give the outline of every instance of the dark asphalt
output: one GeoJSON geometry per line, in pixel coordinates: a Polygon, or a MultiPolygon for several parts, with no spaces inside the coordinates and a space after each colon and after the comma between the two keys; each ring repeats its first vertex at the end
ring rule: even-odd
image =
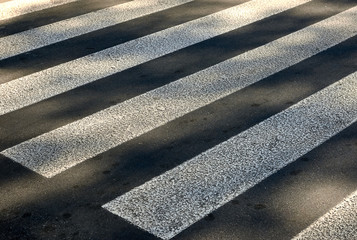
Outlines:
{"type": "MultiPolygon", "coordinates": [[[[357,70],[357,36],[330,49],[224,98],[84,162],[50,179],[45,178],[0,155],[0,239],[70,239],[87,240],[136,239],[140,240],[156,238],[101,208],[103,204],[157,176],[258,123],[357,70]]],[[[317,0],[154,60],[59,95],[0,117],[0,151],[150,90],[159,87],[315,23],[357,5],[357,1],[317,0]]],[[[289,239],[304,229],[357,188],[357,123],[350,127],[293,163],[284,168],[178,235],[173,239],[205,239],[210,240],[227,239],[289,239]]],[[[244,2],[240,0],[197,0],[190,3],[71,39],[0,61],[0,84],[166,28],[177,25],[244,2]]],[[[77,2],[0,22],[0,37],[124,2],[111,0],[91,0],[77,2]]]]}

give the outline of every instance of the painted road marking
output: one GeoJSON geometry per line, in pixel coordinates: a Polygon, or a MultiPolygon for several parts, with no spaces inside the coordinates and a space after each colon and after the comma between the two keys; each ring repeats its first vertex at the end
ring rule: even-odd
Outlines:
{"type": "Polygon", "coordinates": [[[218,12],[196,20],[186,23],[137,39],[116,46],[60,65],[5,83],[0,85],[0,115],[8,113],[86,84],[111,75],[129,68],[189,46],[230,31],[281,12],[310,1],[311,0],[294,0],[290,1],[280,0],[273,0],[268,2],[264,0],[252,0],[252,1],[218,12]]]}
{"type": "Polygon", "coordinates": [[[3,2],[5,3],[0,3],[0,21],[19,16],[25,14],[57,6],[76,1],[78,0],[11,0],[13,1],[3,2]]]}
{"type": "Polygon", "coordinates": [[[310,57],[355,35],[357,28],[357,6],[325,20],[228,60],[191,75],[118,104],[82,119],[14,146],[5,150],[1,153],[17,162],[46,177],[51,177],[75,165],[167,123],[190,112],[202,107],[301,61],[310,57]]]}
{"type": "Polygon", "coordinates": [[[5,37],[0,39],[0,60],[7,58],[58,42],[104,28],[137,18],[180,5],[193,1],[194,0],[134,0],[136,1],[129,2],[86,14],[50,24],[26,31],[5,37]]]}
{"type": "Polygon", "coordinates": [[[295,237],[294,236],[293,240],[312,240],[310,239],[329,240],[333,239],[336,240],[340,240],[357,239],[357,191],[346,198],[339,204],[315,222],[310,226],[295,237]]]}
{"type": "Polygon", "coordinates": [[[145,230],[163,239],[170,239],[194,223],[277,171],[310,151],[350,125],[357,120],[357,71],[334,84],[303,100],[297,104],[280,113],[275,115],[234,137],[214,147],[179,166],[153,179],[108,203],[102,207],[145,230]]]}

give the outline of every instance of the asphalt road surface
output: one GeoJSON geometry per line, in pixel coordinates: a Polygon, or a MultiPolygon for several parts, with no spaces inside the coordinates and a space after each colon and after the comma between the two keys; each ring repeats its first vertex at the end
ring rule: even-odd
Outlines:
{"type": "Polygon", "coordinates": [[[0,239],[144,240],[149,239],[205,240],[306,239],[357,239],[357,0],[134,0],[25,0],[0,0],[0,239]]]}

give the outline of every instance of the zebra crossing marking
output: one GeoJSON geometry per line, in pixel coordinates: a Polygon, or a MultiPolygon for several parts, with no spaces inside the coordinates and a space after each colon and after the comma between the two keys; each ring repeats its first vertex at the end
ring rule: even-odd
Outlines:
{"type": "Polygon", "coordinates": [[[293,161],[310,151],[350,125],[357,120],[357,72],[354,73],[303,100],[284,111],[273,116],[228,140],[200,154],[192,159],[128,192],[103,206],[107,210],[127,220],[137,226],[163,239],[170,239],[194,223],[293,161]]]}
{"type": "MultiPolygon", "coordinates": [[[[357,226],[357,206],[356,208],[357,202],[356,204],[357,198],[357,192],[354,192],[353,194],[348,197],[342,202],[331,210],[330,212],[326,214],[315,222],[293,239],[293,240],[304,239],[332,239],[330,238],[337,239],[346,239],[357,238],[357,230],[356,232],[357,226]]],[[[211,82],[212,86],[215,86],[223,87],[223,92],[228,91],[229,92],[224,84],[230,79],[232,75],[237,75],[237,73],[234,73],[236,74],[229,72],[227,75],[227,71],[230,71],[232,67],[231,65],[227,65],[215,69],[213,71],[214,65],[211,70],[213,74],[217,75],[222,79],[217,80],[217,83],[214,81],[211,82]],[[221,84],[219,81],[223,81],[224,82],[223,86],[221,84]]],[[[349,77],[345,78],[340,81],[334,85],[338,84],[338,88],[342,88],[342,92],[348,91],[349,93],[349,97],[348,95],[347,101],[350,101],[351,97],[352,96],[356,96],[356,90],[355,92],[356,86],[356,82],[357,78],[356,73],[349,75],[349,77]],[[346,79],[351,80],[352,84],[340,84],[338,83],[342,81],[346,79]],[[353,93],[350,93],[350,89],[352,89],[353,93]],[[351,77],[352,75],[352,80],[347,78],[351,77]]],[[[152,105],[154,110],[160,111],[166,111],[166,105],[163,107],[161,103],[162,96],[167,97],[169,98],[173,96],[176,97],[176,94],[175,96],[171,94],[172,89],[170,88],[165,89],[161,88],[160,88],[162,92],[158,92],[161,94],[160,97],[156,96],[156,95],[151,98],[147,100],[156,102],[152,105]],[[164,94],[161,93],[163,92],[164,94]]],[[[254,65],[254,61],[248,57],[245,61],[252,60],[253,64],[251,64],[250,68],[248,68],[248,65],[243,65],[243,69],[247,70],[248,74],[255,74],[259,75],[261,73],[262,78],[264,78],[265,74],[267,74],[268,73],[264,70],[271,69],[271,65],[266,69],[260,69],[260,68],[263,63],[260,65],[254,65]],[[256,69],[259,69],[259,71],[256,71],[256,69]],[[250,70],[249,72],[248,69],[250,70]]],[[[354,99],[354,102],[350,104],[348,102],[349,106],[342,110],[337,110],[336,119],[335,123],[344,125],[348,125],[351,124],[344,120],[342,115],[347,116],[345,115],[350,115],[348,116],[349,118],[351,113],[350,110],[350,106],[356,106],[355,101],[354,99]],[[340,120],[343,119],[342,121],[340,120]]],[[[256,145],[266,147],[268,153],[270,153],[270,151],[273,151],[272,155],[277,153],[275,152],[279,152],[276,154],[285,154],[285,153],[274,151],[275,147],[277,149],[280,147],[275,145],[276,144],[276,140],[280,141],[284,141],[286,139],[276,138],[269,142],[268,141],[269,147],[264,140],[258,140],[261,142],[255,142],[256,145]]],[[[129,202],[129,206],[131,204],[135,206],[139,201],[139,206],[143,206],[140,204],[145,204],[146,202],[145,208],[149,201],[149,205],[153,203],[151,202],[150,204],[150,198],[146,198],[145,194],[139,194],[134,196],[134,201],[138,201],[134,204],[129,202]]],[[[195,199],[203,202],[207,200],[205,197],[208,196],[208,198],[212,196],[214,197],[212,198],[218,198],[217,195],[210,194],[204,195],[206,194],[204,191],[200,192],[198,191],[194,191],[195,196],[199,196],[195,199]]],[[[173,234],[174,235],[178,233],[175,232],[177,228],[177,226],[180,227],[181,222],[177,221],[170,222],[174,225],[173,228],[169,229],[170,233],[168,234],[173,234]]],[[[325,122],[329,123],[320,127],[323,129],[327,128],[327,130],[330,126],[329,124],[334,125],[334,124],[324,118],[325,116],[323,112],[323,119],[319,118],[317,122],[321,122],[325,123],[325,122]]],[[[114,208],[114,213],[115,211],[117,206],[110,205],[116,200],[113,200],[102,207],[107,208],[107,206],[112,207],[114,208]]],[[[219,158],[217,162],[221,161],[222,155],[224,159],[225,154],[221,152],[220,152],[216,154],[217,158],[219,158]]],[[[185,197],[183,193],[183,195],[174,197],[174,201],[178,202],[180,201],[180,197],[184,199],[184,202],[186,199],[185,197]]],[[[268,167],[262,170],[265,171],[278,171],[275,169],[270,169],[271,165],[267,163],[266,163],[268,167]]],[[[280,122],[276,121],[274,127],[275,127],[281,130],[281,132],[286,133],[282,130],[281,129],[280,122]]],[[[237,183],[232,180],[232,178],[223,177],[223,181],[237,183]]],[[[129,211],[131,215],[135,217],[133,218],[137,218],[139,217],[134,214],[136,214],[135,210],[130,209],[129,211]]],[[[155,221],[164,221],[160,215],[155,215],[155,221]]],[[[217,200],[216,202],[215,199],[209,199],[207,204],[217,204],[217,200]]],[[[337,99],[340,103],[346,101],[345,97],[342,93],[341,95],[341,99],[337,99]]],[[[248,173],[247,175],[254,178],[261,172],[257,171],[256,170],[255,174],[250,174],[248,173]]],[[[189,179],[188,183],[194,182],[194,183],[199,181],[195,177],[189,179]],[[192,180],[191,182],[189,181],[192,180]]],[[[174,184],[180,184],[179,180],[180,181],[182,178],[180,179],[181,175],[180,175],[177,182],[175,182],[175,179],[171,179],[168,181],[174,181],[174,184]]],[[[203,90],[201,91],[209,89],[210,85],[207,87],[206,81],[204,86],[202,90],[201,88],[200,91],[203,90]]],[[[251,84],[248,82],[253,80],[249,78],[249,81],[244,83],[241,87],[242,88],[245,86],[251,84]]],[[[320,113],[318,108],[315,113],[314,117],[316,116],[320,117],[320,113]],[[316,113],[319,112],[319,114],[316,113]]],[[[172,102],[170,100],[169,102],[173,106],[169,105],[170,108],[177,106],[173,104],[175,103],[174,102],[171,98],[172,102]]],[[[333,97],[336,95],[331,96],[327,100],[334,102],[335,100],[333,97]]],[[[255,153],[262,154],[258,156],[264,155],[264,151],[258,151],[253,153],[255,153]]],[[[219,190],[220,186],[215,186],[210,189],[217,190],[219,190]]],[[[207,170],[210,171],[216,171],[215,167],[211,167],[207,170]]],[[[159,214],[162,214],[162,209],[164,208],[158,208],[160,209],[156,209],[159,214]]],[[[164,227],[159,229],[158,231],[161,235],[163,228],[165,232],[165,225],[164,227]]],[[[299,120],[308,121],[310,120],[308,119],[303,119],[303,117],[299,116],[299,120]]],[[[212,91],[221,90],[221,88],[216,88],[212,87],[212,91]]],[[[312,127],[311,128],[313,132],[315,131],[320,132],[319,129],[316,129],[312,127]]],[[[336,104],[335,106],[331,106],[331,108],[340,107],[340,104],[336,104]]],[[[324,47],[320,49],[316,49],[319,51],[323,51],[325,49],[325,45],[324,47]]],[[[191,176],[195,173],[191,171],[187,173],[191,176]]],[[[326,133],[323,133],[323,137],[329,138],[326,133]]],[[[316,104],[312,103],[314,104],[311,104],[312,108],[316,108],[316,104]]],[[[162,237],[163,238],[172,238],[167,234],[166,236],[162,237]]],[[[209,68],[205,70],[207,75],[208,73],[210,68],[209,68]]],[[[198,206],[207,210],[206,206],[198,206]]],[[[237,155],[231,154],[234,155],[232,159],[231,160],[235,161],[234,156],[239,156],[237,155]]],[[[210,176],[204,180],[210,181],[210,176]]],[[[191,195],[187,194],[187,198],[191,198],[191,195]]],[[[181,88],[184,89],[188,87],[185,85],[181,88]]],[[[60,206],[60,208],[55,211],[59,212],[57,211],[62,211],[60,206]]],[[[185,190],[189,188],[190,186],[186,187],[186,185],[184,188],[185,190]]],[[[356,122],[357,118],[355,117],[353,121],[354,122],[356,122]]],[[[129,128],[132,130],[132,129],[136,130],[134,125],[134,127],[129,128]]],[[[323,91],[329,88],[333,87],[333,85],[331,86],[329,87],[323,90],[323,91]]],[[[174,211],[178,211],[178,209],[174,207],[174,211]]],[[[264,60],[270,63],[270,59],[266,60],[264,60]]],[[[355,114],[356,112],[354,109],[352,114],[355,114]]],[[[282,145],[285,146],[286,142],[283,142],[282,145]]],[[[297,43],[302,42],[301,38],[297,43]]],[[[324,104],[324,101],[322,104],[318,103],[319,106],[324,104]]],[[[313,98],[316,94],[309,98],[307,99],[313,98]]],[[[9,193],[12,195],[15,195],[10,191],[9,193]]],[[[228,149],[227,152],[229,149],[227,146],[224,150],[228,149]]],[[[144,94],[142,95],[149,96],[151,95],[147,94],[149,95],[144,94]]],[[[168,208],[170,212],[171,211],[170,206],[168,208]]],[[[325,35],[323,36],[317,36],[320,37],[326,37],[325,35]]],[[[294,144],[296,143],[291,140],[291,144],[293,142],[294,144]]],[[[206,169],[199,168],[203,171],[206,169]]],[[[201,77],[205,77],[204,73],[201,77]]],[[[343,128],[345,126],[337,126],[343,128]]],[[[294,127],[290,127],[295,131],[294,127]]],[[[258,138],[258,134],[254,135],[258,138]]],[[[37,150],[41,151],[41,147],[37,150]]],[[[199,173],[201,176],[205,174],[199,173]]],[[[122,197],[118,197],[118,200],[119,199],[124,196],[120,196],[122,197]]],[[[111,209],[106,209],[108,210],[113,212],[111,209]]],[[[186,92],[186,89],[181,91],[186,92]]],[[[140,101],[135,103],[140,104],[140,101]]],[[[126,232],[125,236],[129,235],[126,232]]],[[[276,115],[283,114],[284,113],[280,113],[276,115]]],[[[250,169],[254,169],[250,166],[247,168],[251,167],[250,169]]],[[[183,204],[190,204],[186,202],[183,204]]],[[[128,233],[132,235],[133,232],[128,233]]],[[[295,124],[297,125],[300,126],[300,122],[299,124],[295,124]]],[[[256,163],[260,164],[257,160],[256,163]]],[[[261,123],[257,125],[261,125],[263,123],[261,123]]],[[[289,135],[288,138],[291,135],[287,134],[285,135],[289,135]]],[[[151,180],[155,182],[155,179],[151,180]]],[[[153,188],[155,187],[153,186],[149,186],[153,188]]],[[[53,201],[54,204],[57,201],[53,201]]],[[[295,105],[298,105],[302,102],[299,103],[295,105]]],[[[186,210],[183,206],[184,211],[186,210]]],[[[139,222],[142,221],[140,218],[139,222]]],[[[241,72],[239,73],[243,72],[245,71],[239,71],[241,72]]],[[[231,176],[235,177],[233,174],[231,176]]],[[[190,215],[192,216],[196,213],[190,215]]],[[[326,112],[326,116],[327,114],[327,109],[326,112]]],[[[290,124],[290,122],[288,123],[285,124],[290,124]]],[[[168,195],[171,197],[171,194],[168,195]]],[[[239,87],[236,89],[240,89],[239,87]]],[[[156,90],[154,90],[157,94],[156,90]]],[[[130,107],[134,107],[136,106],[132,106],[130,107]]],[[[146,114],[144,114],[145,118],[146,114]]],[[[269,136],[267,136],[268,140],[269,136]]],[[[250,157],[246,157],[247,159],[250,157]]],[[[271,160],[273,161],[273,157],[271,160]]],[[[11,198],[7,198],[10,199],[11,202],[11,198]]],[[[183,209],[179,209],[180,211],[183,209]]],[[[275,51],[278,50],[277,48],[275,51]]],[[[181,81],[182,79],[178,80],[181,81]]],[[[192,87],[193,85],[189,86],[192,87]]],[[[291,107],[294,108],[295,106],[291,107]]],[[[131,121],[135,121],[135,118],[134,120],[131,121]]],[[[168,121],[170,120],[165,119],[168,121]]],[[[202,155],[201,153],[199,156],[202,155]]],[[[168,172],[164,173],[167,174],[168,172]]],[[[160,178],[161,176],[157,177],[160,178]]],[[[144,185],[147,184],[146,182],[144,185]]],[[[126,194],[130,194],[130,191],[129,193],[126,194]]],[[[317,48],[319,48],[318,45],[317,48]]],[[[244,73],[243,76],[245,76],[244,73]]],[[[330,114],[329,111],[328,114],[330,114]]],[[[122,120],[122,118],[119,119],[122,120]]],[[[196,214],[196,215],[194,217],[198,215],[196,214]]],[[[28,229],[31,230],[31,228],[28,229]]],[[[302,100],[305,101],[307,100],[302,100]]],[[[104,123],[99,123],[102,124],[104,123]]],[[[340,130],[335,130],[338,131],[340,130]]],[[[280,136],[279,134],[278,137],[280,136]]],[[[280,161],[279,157],[278,158],[280,161]]],[[[199,175],[198,178],[200,177],[199,175]]],[[[250,187],[249,185],[248,188],[250,187]]],[[[123,209],[126,210],[128,209],[123,209]]],[[[153,225],[149,226],[150,227],[153,225]]]]}
{"type": "Polygon", "coordinates": [[[357,191],[356,191],[346,198],[339,204],[312,224],[306,229],[293,238],[293,240],[304,240],[313,239],[328,240],[357,239],[357,191]]]}
{"type": "Polygon", "coordinates": [[[188,113],[213,102],[275,73],[306,59],[355,35],[357,28],[357,6],[332,17],[235,57],[191,75],[118,104],[65,126],[61,127],[2,151],[2,154],[46,177],[51,177],[75,165],[121,144],[140,135],[150,131],[188,113]]]}
{"type": "Polygon", "coordinates": [[[62,93],[83,85],[111,75],[178,50],[211,38],[249,24],[308,2],[312,0],[293,0],[288,2],[284,0],[273,0],[268,3],[264,0],[254,0],[174,27],[136,39],[78,59],[65,63],[56,66],[0,85],[0,116],[62,93]]]}
{"type": "Polygon", "coordinates": [[[64,20],[15,34],[1,38],[0,39],[0,60],[4,59],[42,47],[61,41],[114,25],[137,18],[193,1],[194,0],[137,0],[126,3],[120,4],[107,8],[86,14],[64,20]]]}
{"type": "Polygon", "coordinates": [[[57,6],[65,4],[72,2],[79,1],[77,0],[11,0],[13,1],[3,2],[5,3],[0,3],[0,21],[8,19],[29,13],[41,10],[48,8],[57,6]]]}

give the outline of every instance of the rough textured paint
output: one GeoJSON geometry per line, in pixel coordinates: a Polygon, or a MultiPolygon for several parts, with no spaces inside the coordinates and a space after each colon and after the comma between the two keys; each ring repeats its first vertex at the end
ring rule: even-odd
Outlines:
{"type": "Polygon", "coordinates": [[[241,89],[281,70],[293,65],[354,35],[357,28],[356,20],[357,7],[316,24],[228,60],[164,86],[141,95],[82,119],[27,141],[3,151],[3,154],[44,176],[51,177],[83,161],[164,124],[241,89]]]}
{"type": "Polygon", "coordinates": [[[312,239],[327,240],[335,239],[333,240],[348,240],[357,239],[357,191],[346,198],[339,204],[323,216],[302,232],[292,239],[295,240],[308,240],[312,239]]]}
{"type": "Polygon", "coordinates": [[[353,21],[347,22],[352,19],[356,22],[356,8],[351,11],[345,12],[255,49],[169,84],[133,98],[72,123],[27,141],[3,151],[2,154],[46,177],[51,177],[85,160],[158,127],[181,116],[213,102],[258,81],[283,69],[293,65],[352,36],[357,28],[353,21]],[[335,25],[343,23],[343,28],[335,25]]]}
{"type": "Polygon", "coordinates": [[[61,5],[72,2],[76,1],[78,0],[11,0],[13,1],[3,2],[5,3],[0,3],[0,21],[18,16],[29,13],[61,5]]]}
{"type": "Polygon", "coordinates": [[[107,49],[39,72],[5,83],[0,85],[0,115],[16,110],[78,87],[154,59],[219,35],[300,5],[311,0],[293,0],[288,2],[284,0],[273,0],[268,2],[264,0],[254,0],[248,2],[171,28],[140,38],[107,49]]]}
{"type": "Polygon", "coordinates": [[[213,211],[285,166],[302,156],[347,127],[357,120],[357,71],[343,79],[294,105],[286,110],[275,115],[245,131],[195,157],[194,158],[126,193],[103,206],[106,209],[145,230],[163,239],[169,239],[213,211]]]}
{"type": "Polygon", "coordinates": [[[136,0],[100,10],[47,25],[8,36],[0,39],[0,60],[58,42],[94,31],[137,18],[163,10],[190,2],[194,0],[136,0]]]}

